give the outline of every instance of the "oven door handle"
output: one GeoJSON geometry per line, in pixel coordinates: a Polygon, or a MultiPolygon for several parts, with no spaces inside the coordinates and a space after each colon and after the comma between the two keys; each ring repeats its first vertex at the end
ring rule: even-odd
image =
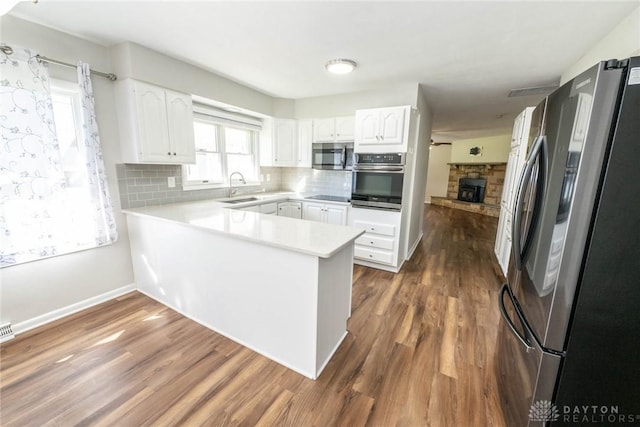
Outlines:
{"type": "Polygon", "coordinates": [[[341,163],[343,170],[346,166],[346,153],[347,149],[346,146],[344,146],[341,151],[341,163]]]}
{"type": "Polygon", "coordinates": [[[404,173],[404,168],[402,167],[392,168],[384,166],[364,166],[366,167],[356,165],[352,168],[356,171],[377,172],[384,173],[382,172],[399,173],[404,173]]]}

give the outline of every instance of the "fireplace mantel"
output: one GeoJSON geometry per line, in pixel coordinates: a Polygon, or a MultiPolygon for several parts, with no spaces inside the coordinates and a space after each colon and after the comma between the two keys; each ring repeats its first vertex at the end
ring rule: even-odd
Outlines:
{"type": "Polygon", "coordinates": [[[502,165],[506,165],[508,163],[504,162],[488,162],[484,163],[478,162],[449,162],[448,165],[453,166],[457,168],[460,166],[484,166],[488,169],[490,169],[494,166],[502,165]]]}

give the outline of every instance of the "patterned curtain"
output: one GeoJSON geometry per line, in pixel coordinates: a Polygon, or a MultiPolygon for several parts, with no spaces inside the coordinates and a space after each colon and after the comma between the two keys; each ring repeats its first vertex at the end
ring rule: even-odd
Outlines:
{"type": "Polygon", "coordinates": [[[63,203],[64,175],[62,171],[54,121],[47,66],[36,59],[36,53],[26,49],[14,48],[14,52],[10,57],[0,53],[0,130],[1,134],[0,161],[0,265],[4,266],[41,257],[55,255],[58,237],[54,218],[56,209],[63,203]]]}
{"type": "Polygon", "coordinates": [[[93,212],[96,229],[96,246],[117,241],[117,234],[113,211],[102,154],[95,112],[95,104],[90,76],[90,67],[87,63],[78,62],[77,69],[78,80],[81,92],[81,109],[83,136],[87,166],[89,186],[91,194],[91,201],[94,206],[93,212]]]}
{"type": "MultiPolygon", "coordinates": [[[[61,154],[54,118],[54,109],[47,66],[36,59],[36,52],[13,46],[14,53],[10,57],[0,52],[0,268],[48,257],[91,248],[113,242],[117,238],[104,172],[94,114],[84,114],[84,142],[72,138],[61,154]],[[66,166],[74,156],[78,158],[86,157],[86,162],[76,161],[71,169],[66,166]]],[[[82,104],[93,104],[90,85],[82,104]]]]}

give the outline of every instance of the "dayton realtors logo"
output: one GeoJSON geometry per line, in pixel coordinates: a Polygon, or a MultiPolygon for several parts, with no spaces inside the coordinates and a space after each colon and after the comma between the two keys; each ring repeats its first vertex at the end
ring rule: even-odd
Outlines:
{"type": "Polygon", "coordinates": [[[567,405],[559,407],[549,401],[544,400],[536,401],[531,407],[529,413],[529,420],[541,422],[561,421],[564,423],[570,423],[583,424],[592,423],[596,425],[610,424],[633,423],[640,423],[640,415],[620,413],[619,406],[593,405],[579,405],[571,406],[567,405]]]}
{"type": "Polygon", "coordinates": [[[559,419],[560,415],[557,407],[549,401],[544,400],[535,402],[531,407],[529,414],[529,419],[532,421],[556,421],[559,419]]]}

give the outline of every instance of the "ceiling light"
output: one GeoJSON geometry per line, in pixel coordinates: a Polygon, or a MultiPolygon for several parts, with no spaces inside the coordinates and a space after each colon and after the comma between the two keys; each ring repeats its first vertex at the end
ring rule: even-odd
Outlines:
{"type": "Polygon", "coordinates": [[[335,59],[329,61],[325,64],[325,68],[330,72],[334,74],[346,74],[351,72],[357,66],[356,62],[351,60],[345,59],[335,59]]]}

